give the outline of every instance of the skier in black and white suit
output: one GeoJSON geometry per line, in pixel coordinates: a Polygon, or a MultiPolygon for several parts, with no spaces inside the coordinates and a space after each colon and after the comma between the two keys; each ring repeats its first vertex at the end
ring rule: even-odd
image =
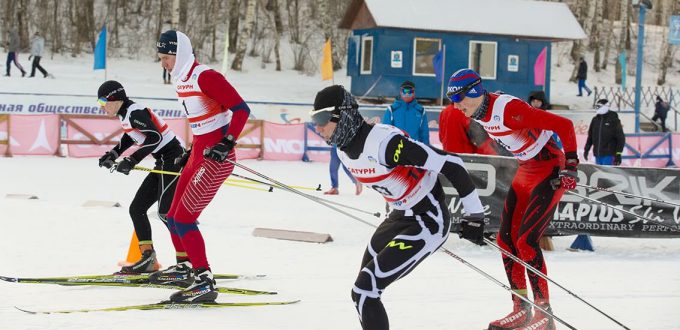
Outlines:
{"type": "Polygon", "coordinates": [[[382,194],[393,210],[385,221],[381,223],[373,235],[363,256],[361,268],[353,287],[351,295],[357,309],[363,329],[380,330],[389,328],[388,317],[380,298],[387,286],[412,271],[419,263],[438,249],[447,239],[450,228],[450,215],[444,200],[443,188],[436,178],[439,172],[451,181],[461,197],[465,212],[462,223],[462,236],[480,245],[483,239],[484,216],[483,207],[471,179],[460,158],[411,139],[399,129],[386,125],[368,125],[359,113],[356,101],[342,86],[336,85],[325,88],[317,94],[311,115],[317,130],[327,142],[338,146],[340,160],[349,169],[359,182],[382,194]]]}
{"type": "MultiPolygon", "coordinates": [[[[128,98],[123,87],[119,82],[111,80],[102,84],[98,90],[98,101],[102,109],[111,117],[117,116],[125,133],[118,144],[99,159],[99,167],[112,168],[116,165],[115,170],[127,175],[134,167],[138,163],[148,155],[152,155],[157,160],[154,169],[172,172],[179,172],[182,164],[176,164],[174,159],[182,157],[185,151],[181,144],[167,124],[151,110],[134,102],[128,98]],[[115,160],[134,144],[138,145],[139,149],[115,164],[115,160]]],[[[147,212],[154,203],[158,202],[158,213],[162,221],[166,222],[165,218],[171,205],[178,179],[176,175],[149,173],[140,186],[130,205],[129,211],[139,243],[142,259],[133,264],[125,266],[121,269],[121,273],[143,273],[152,272],[158,269],[155,250],[153,246],[151,228],[147,212]]],[[[180,241],[173,238],[173,242],[178,262],[184,261],[187,257],[185,250],[180,241]]]]}

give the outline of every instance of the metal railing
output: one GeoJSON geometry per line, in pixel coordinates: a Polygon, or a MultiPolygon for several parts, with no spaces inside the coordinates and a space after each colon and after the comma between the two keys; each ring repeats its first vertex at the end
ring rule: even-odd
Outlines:
{"type": "MultiPolygon", "coordinates": [[[[641,89],[641,107],[654,110],[657,95],[661,97],[664,101],[668,102],[670,106],[666,121],[666,128],[672,131],[678,131],[680,114],[680,90],[673,90],[672,88],[664,86],[648,86],[641,89]]],[[[635,88],[631,87],[623,89],[617,86],[595,86],[593,96],[593,106],[598,99],[609,99],[612,110],[629,110],[634,109],[635,93],[635,88]]],[[[661,125],[651,120],[649,116],[641,111],[640,115],[654,125],[658,131],[661,125]]]]}

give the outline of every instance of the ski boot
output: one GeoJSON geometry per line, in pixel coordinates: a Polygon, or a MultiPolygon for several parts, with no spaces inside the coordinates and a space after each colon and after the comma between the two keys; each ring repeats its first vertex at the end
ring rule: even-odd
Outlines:
{"type": "Polygon", "coordinates": [[[196,303],[215,302],[218,295],[218,293],[215,288],[216,283],[210,269],[205,269],[201,268],[196,270],[194,278],[194,282],[185,289],[177,292],[171,295],[170,301],[176,303],[196,303]]]}
{"type": "MultiPolygon", "coordinates": [[[[537,309],[536,309],[533,317],[525,326],[520,329],[525,330],[556,330],[555,322],[553,317],[537,309]]],[[[552,314],[552,308],[547,304],[537,304],[542,308],[552,314]]]]}
{"type": "Polygon", "coordinates": [[[119,273],[124,274],[137,274],[155,272],[158,268],[158,264],[156,258],[156,252],[152,249],[148,249],[150,250],[145,250],[142,254],[141,259],[137,262],[131,265],[122,267],[119,273]]]}
{"type": "Polygon", "coordinates": [[[522,327],[527,325],[532,316],[531,308],[530,304],[518,298],[513,296],[513,311],[506,316],[500,319],[494,321],[489,324],[488,330],[505,330],[518,329],[522,327]]]}
{"type": "Polygon", "coordinates": [[[169,267],[167,269],[156,271],[149,276],[149,281],[151,284],[168,285],[174,285],[183,287],[187,287],[194,283],[194,279],[192,266],[190,261],[185,261],[169,267]]]}

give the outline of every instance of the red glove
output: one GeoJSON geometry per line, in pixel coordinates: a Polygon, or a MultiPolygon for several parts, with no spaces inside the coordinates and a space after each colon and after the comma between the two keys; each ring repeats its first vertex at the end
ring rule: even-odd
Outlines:
{"type": "Polygon", "coordinates": [[[565,164],[565,168],[559,172],[559,177],[551,182],[555,190],[561,188],[569,190],[575,189],[577,184],[578,178],[577,165],[578,167],[579,162],[578,158],[575,152],[569,152],[565,154],[567,158],[565,164]]]}

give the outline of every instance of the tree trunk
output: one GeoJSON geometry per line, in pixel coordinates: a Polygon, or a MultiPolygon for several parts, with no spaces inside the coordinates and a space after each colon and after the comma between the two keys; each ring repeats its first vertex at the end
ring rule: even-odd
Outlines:
{"type": "Polygon", "coordinates": [[[300,31],[299,8],[299,4],[298,0],[287,0],[288,22],[291,43],[297,44],[301,44],[300,31]]]}
{"type": "Polygon", "coordinates": [[[278,0],[269,0],[267,7],[272,13],[274,24],[274,50],[276,66],[276,71],[281,71],[280,45],[280,37],[282,33],[283,29],[278,0]]]}
{"type": "Polygon", "coordinates": [[[666,33],[664,33],[663,43],[660,54],[660,66],[657,79],[657,85],[664,85],[666,82],[666,75],[668,69],[672,63],[672,57],[671,48],[668,42],[668,35],[670,32],[668,28],[668,22],[666,18],[675,13],[678,8],[678,4],[676,0],[672,0],[671,3],[666,3],[663,9],[662,19],[661,24],[663,26],[666,33]]]}
{"type": "MultiPolygon", "coordinates": [[[[576,82],[576,76],[578,71],[579,59],[583,55],[584,47],[582,40],[574,40],[570,54],[570,55],[575,65],[569,80],[571,82],[576,82]]],[[[577,0],[576,7],[574,11],[577,15],[577,20],[581,25],[585,27],[587,19],[588,13],[588,4],[587,0],[577,0]]],[[[584,27],[584,31],[588,34],[588,29],[584,27]]]]}
{"type": "Polygon", "coordinates": [[[53,27],[52,36],[53,36],[52,51],[53,55],[56,52],[61,52],[63,47],[62,40],[62,34],[57,32],[60,30],[60,24],[59,5],[60,2],[54,1],[53,6],[52,29],[53,27]]]}
{"type": "Polygon", "coordinates": [[[596,72],[600,72],[600,66],[601,48],[602,48],[600,35],[603,15],[602,16],[603,0],[595,0],[595,9],[593,25],[591,33],[591,47],[594,51],[593,68],[596,72]]]}
{"type": "MultiPolygon", "coordinates": [[[[622,84],[622,66],[619,60],[618,61],[618,56],[623,53],[626,48],[629,27],[628,10],[628,0],[621,0],[619,10],[620,8],[620,29],[618,41],[617,54],[617,58],[615,68],[615,84],[622,84]]],[[[627,56],[626,61],[629,60],[627,56]]]]}
{"type": "Polygon", "coordinates": [[[177,29],[179,28],[180,18],[180,0],[173,0],[172,7],[171,19],[171,23],[172,29],[177,29]]]}
{"type": "Polygon", "coordinates": [[[229,12],[229,44],[228,51],[235,54],[238,40],[238,36],[240,12],[240,1],[236,0],[230,0],[228,8],[229,12]]]}
{"type": "Polygon", "coordinates": [[[179,6],[179,30],[181,31],[185,31],[187,30],[187,26],[188,6],[188,1],[180,1],[179,6]]]}
{"type": "Polygon", "coordinates": [[[246,51],[248,41],[251,35],[255,16],[255,10],[257,2],[256,0],[247,0],[246,14],[243,28],[240,32],[238,38],[238,44],[236,49],[236,53],[231,67],[233,70],[240,71],[242,70],[242,64],[246,51]]]}

